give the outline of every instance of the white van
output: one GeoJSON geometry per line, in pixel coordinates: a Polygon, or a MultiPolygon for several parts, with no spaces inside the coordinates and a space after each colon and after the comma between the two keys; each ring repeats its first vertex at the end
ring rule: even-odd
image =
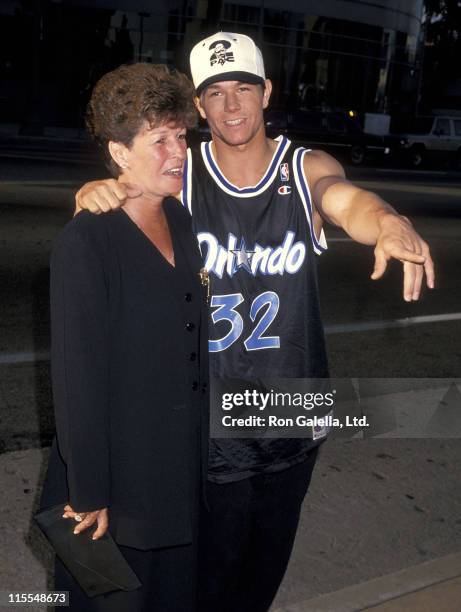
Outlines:
{"type": "Polygon", "coordinates": [[[415,120],[415,124],[410,133],[404,135],[407,141],[410,163],[415,168],[422,166],[424,162],[431,159],[441,158],[454,160],[457,166],[461,168],[461,117],[437,116],[435,117],[420,117],[415,120]]]}

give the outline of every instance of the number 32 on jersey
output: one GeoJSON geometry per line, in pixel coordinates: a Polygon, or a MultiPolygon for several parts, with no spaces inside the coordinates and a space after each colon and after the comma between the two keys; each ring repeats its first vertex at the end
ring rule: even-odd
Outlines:
{"type": "MultiPolygon", "coordinates": [[[[278,312],[280,303],[278,295],[270,290],[258,295],[252,302],[248,313],[253,324],[261,311],[262,315],[255,325],[251,333],[243,342],[246,350],[250,351],[280,347],[280,337],[264,335],[274,320],[278,312]]],[[[241,293],[221,295],[212,295],[210,306],[215,308],[212,314],[212,320],[215,324],[221,321],[227,321],[230,327],[226,335],[219,339],[209,340],[209,352],[220,352],[226,350],[241,337],[244,327],[244,320],[236,308],[245,301],[241,293]]]]}

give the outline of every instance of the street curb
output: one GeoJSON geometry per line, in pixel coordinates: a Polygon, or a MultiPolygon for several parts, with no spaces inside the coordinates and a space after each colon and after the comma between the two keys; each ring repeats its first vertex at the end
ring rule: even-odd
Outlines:
{"type": "Polygon", "coordinates": [[[411,567],[394,573],[352,586],[305,601],[275,609],[271,612],[358,612],[420,590],[446,581],[461,576],[461,552],[452,554],[411,567]]]}

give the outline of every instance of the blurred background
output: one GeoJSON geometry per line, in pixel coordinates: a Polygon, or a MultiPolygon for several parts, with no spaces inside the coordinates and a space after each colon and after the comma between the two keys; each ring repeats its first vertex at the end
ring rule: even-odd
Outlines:
{"type": "MultiPolygon", "coordinates": [[[[296,124],[303,134],[314,132],[319,118],[305,113],[293,118],[292,111],[320,111],[337,114],[323,117],[323,127],[344,142],[350,140],[358,147],[357,136],[346,134],[364,128],[367,133],[425,134],[429,140],[410,138],[403,147],[412,151],[404,159],[416,166],[422,164],[425,153],[439,152],[444,159],[449,151],[458,159],[461,151],[461,62],[457,61],[461,54],[461,3],[456,0],[376,0],[372,3],[361,0],[246,0],[242,2],[185,0],[2,0],[0,8],[0,115],[2,123],[17,126],[21,135],[44,135],[56,128],[82,131],[84,111],[94,84],[102,74],[125,62],[140,61],[172,64],[189,74],[188,52],[199,39],[219,29],[247,33],[257,41],[265,57],[266,71],[275,84],[272,108],[286,111],[284,115],[268,119],[275,128],[296,124]],[[446,118],[437,122],[431,121],[435,115],[446,118]],[[460,117],[455,123],[445,117],[460,117]]],[[[363,163],[366,150],[357,150],[351,157],[353,163],[363,163]]],[[[396,150],[404,145],[395,142],[396,150]]]]}

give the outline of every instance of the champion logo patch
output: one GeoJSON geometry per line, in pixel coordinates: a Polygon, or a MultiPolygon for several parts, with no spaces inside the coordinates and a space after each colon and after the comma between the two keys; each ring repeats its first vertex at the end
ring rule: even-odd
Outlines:
{"type": "Polygon", "coordinates": [[[224,65],[227,62],[234,62],[234,56],[233,52],[226,51],[231,45],[230,41],[224,40],[216,41],[210,45],[209,50],[214,51],[210,57],[210,65],[212,66],[216,64],[224,65]]]}
{"type": "Polygon", "coordinates": [[[291,187],[286,185],[283,185],[278,188],[278,193],[281,195],[287,195],[291,193],[291,187]]]}
{"type": "Polygon", "coordinates": [[[282,163],[280,166],[280,177],[283,182],[285,182],[289,181],[289,168],[288,163],[282,163]]]}

